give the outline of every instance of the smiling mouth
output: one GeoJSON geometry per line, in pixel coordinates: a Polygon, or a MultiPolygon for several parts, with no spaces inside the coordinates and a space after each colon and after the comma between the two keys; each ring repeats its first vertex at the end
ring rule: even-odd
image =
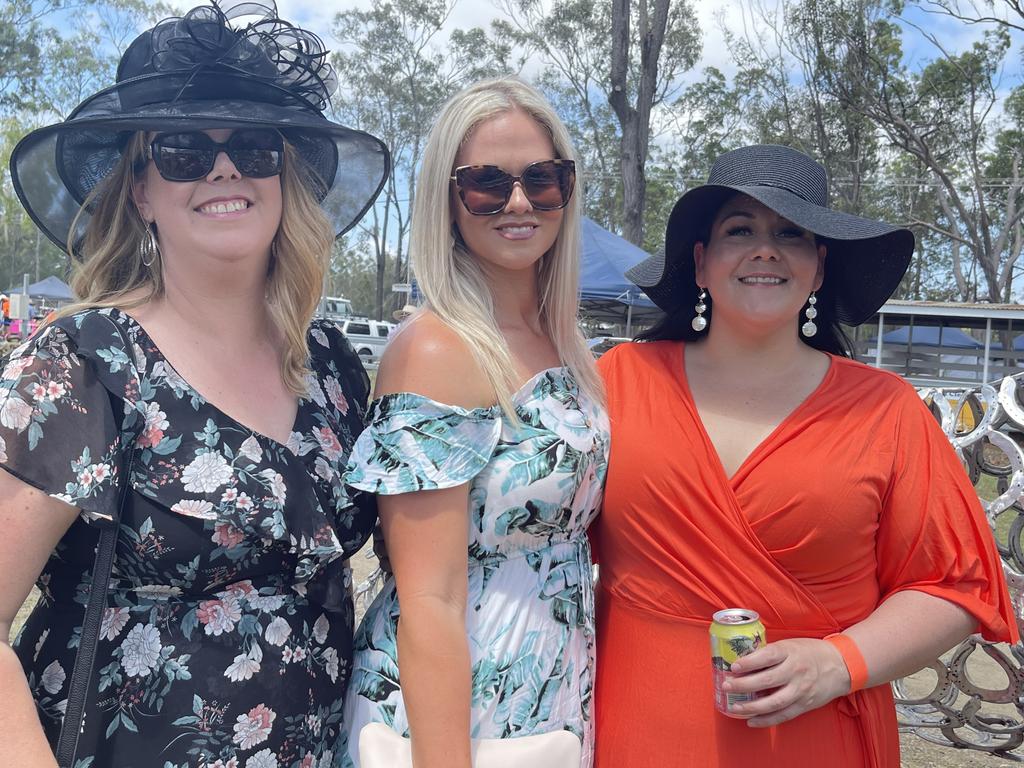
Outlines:
{"type": "Polygon", "coordinates": [[[787,282],[785,278],[774,276],[749,276],[739,278],[739,282],[746,285],[780,285],[787,282]]]}
{"type": "Polygon", "coordinates": [[[224,201],[202,205],[196,209],[198,212],[206,214],[220,214],[231,213],[248,209],[251,204],[245,200],[233,200],[231,201],[224,201]]]}

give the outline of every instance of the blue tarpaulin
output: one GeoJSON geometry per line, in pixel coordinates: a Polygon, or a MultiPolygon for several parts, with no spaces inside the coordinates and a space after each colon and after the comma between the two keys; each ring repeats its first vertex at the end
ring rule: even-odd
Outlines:
{"type": "Polygon", "coordinates": [[[957,328],[949,327],[923,326],[905,326],[882,335],[883,343],[895,343],[904,344],[911,343],[915,346],[933,346],[952,347],[968,349],[983,349],[984,345],[957,328]]]}
{"type": "Polygon", "coordinates": [[[603,228],[584,216],[581,229],[582,241],[580,286],[582,300],[613,300],[622,304],[651,309],[656,307],[645,294],[625,277],[625,272],[648,257],[648,253],[621,237],[603,228]]]}
{"type": "Polygon", "coordinates": [[[632,335],[632,322],[641,317],[650,319],[659,315],[661,310],[635,285],[625,277],[625,271],[649,257],[648,253],[621,237],[603,228],[588,218],[583,217],[581,231],[581,258],[580,279],[581,305],[587,315],[624,323],[626,336],[632,335]]]}
{"type": "MultiPolygon", "coordinates": [[[[53,301],[71,301],[73,297],[71,290],[67,284],[55,276],[50,276],[28,286],[28,296],[33,299],[47,299],[53,301]]],[[[20,285],[7,291],[7,295],[23,293],[20,285]]]]}

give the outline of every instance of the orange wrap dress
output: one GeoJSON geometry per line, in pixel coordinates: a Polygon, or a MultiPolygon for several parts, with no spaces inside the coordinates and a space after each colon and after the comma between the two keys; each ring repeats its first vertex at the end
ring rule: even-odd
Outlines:
{"type": "MultiPolygon", "coordinates": [[[[729,479],[696,411],[685,377],[683,342],[660,342],[619,345],[598,361],[607,389],[612,432],[610,461],[603,512],[591,530],[600,564],[596,696],[597,768],[765,767],[899,768],[898,729],[889,685],[882,685],[841,698],[779,726],[757,730],[714,711],[708,630],[712,613],[732,606],[760,612],[769,642],[796,637],[821,638],[860,622],[890,595],[911,588],[958,604],[977,619],[977,630],[990,640],[1018,641],[1016,624],[993,539],[974,490],[942,430],[912,387],[897,376],[836,356],[819,387],[757,447],[729,479]]],[[[916,629],[909,625],[891,640],[900,644],[916,629]]]]}

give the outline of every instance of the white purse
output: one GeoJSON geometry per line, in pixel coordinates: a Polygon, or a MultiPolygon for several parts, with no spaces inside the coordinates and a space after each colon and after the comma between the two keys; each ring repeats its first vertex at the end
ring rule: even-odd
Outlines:
{"type": "MultiPolygon", "coordinates": [[[[580,739],[570,731],[562,730],[543,734],[503,739],[475,739],[472,743],[473,768],[580,768],[582,756],[582,747],[580,739]]],[[[360,768],[413,768],[411,742],[382,723],[370,723],[362,728],[359,735],[359,754],[360,768]]]]}

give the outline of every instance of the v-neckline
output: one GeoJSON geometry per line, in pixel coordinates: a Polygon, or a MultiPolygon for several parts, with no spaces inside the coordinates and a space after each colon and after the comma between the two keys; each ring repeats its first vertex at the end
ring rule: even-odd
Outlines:
{"type": "Polygon", "coordinates": [[[734,489],[736,480],[743,474],[748,464],[758,456],[766,446],[770,445],[778,434],[817,398],[818,394],[828,385],[835,374],[836,365],[835,356],[828,353],[829,366],[821,380],[813,390],[776,424],[766,436],[753,447],[740,463],[732,475],[728,474],[720,455],[705,426],[688,381],[685,365],[686,343],[682,342],[678,354],[674,356],[678,367],[677,379],[685,397],[693,411],[694,418],[702,438],[710,452],[714,457],[718,472],[729,488],[734,489]]]}
{"type": "Polygon", "coordinates": [[[299,455],[290,446],[292,435],[299,431],[303,401],[307,398],[301,397],[297,398],[295,415],[289,433],[288,442],[283,442],[249,426],[227,412],[194,387],[178,370],[162,351],[153,338],[141,323],[128,313],[118,308],[113,309],[121,315],[126,318],[129,324],[134,325],[145,338],[164,364],[187,389],[192,394],[200,399],[204,403],[240,429],[272,445],[286,450],[295,455],[299,455]]]}

